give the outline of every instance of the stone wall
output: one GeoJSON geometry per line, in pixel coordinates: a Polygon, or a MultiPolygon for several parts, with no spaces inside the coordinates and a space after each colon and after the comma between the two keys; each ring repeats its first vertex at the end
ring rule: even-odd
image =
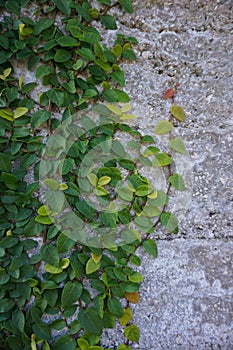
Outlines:
{"type": "MultiPolygon", "coordinates": [[[[153,260],[147,256],[143,256],[141,270],[145,278],[140,291],[141,301],[134,308],[134,319],[141,329],[141,341],[132,349],[159,350],[207,350],[212,349],[233,350],[233,271],[232,267],[233,255],[232,205],[233,197],[232,175],[233,163],[232,159],[233,147],[232,89],[233,55],[233,1],[221,0],[188,0],[162,1],[134,0],[135,14],[118,17],[119,31],[135,37],[139,40],[137,62],[131,65],[125,64],[127,82],[126,86],[138,115],[138,125],[142,130],[153,133],[154,128],[159,119],[167,116],[170,103],[161,98],[163,91],[178,81],[180,85],[176,102],[186,110],[186,122],[176,128],[177,132],[183,139],[189,152],[192,168],[190,172],[189,194],[192,202],[187,201],[180,216],[180,232],[175,236],[168,236],[157,231],[153,236],[158,237],[159,259],[153,260]]],[[[122,339],[121,330],[113,330],[105,334],[104,344],[113,347],[118,343],[115,339],[122,339]]]]}

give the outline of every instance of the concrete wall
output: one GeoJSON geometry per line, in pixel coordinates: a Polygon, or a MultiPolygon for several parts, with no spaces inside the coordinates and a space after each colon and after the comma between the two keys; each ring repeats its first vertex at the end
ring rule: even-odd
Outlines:
{"type": "MultiPolygon", "coordinates": [[[[132,349],[161,350],[187,350],[191,349],[206,350],[212,349],[233,350],[233,271],[232,267],[233,255],[232,203],[233,199],[232,175],[233,167],[232,155],[233,107],[232,99],[233,43],[233,1],[186,0],[164,1],[135,0],[135,14],[127,16],[118,15],[119,27],[122,32],[136,37],[139,41],[137,63],[131,65],[125,64],[127,88],[138,116],[138,123],[141,130],[152,133],[158,120],[168,116],[169,101],[163,101],[161,95],[164,90],[179,81],[180,86],[176,102],[186,110],[186,122],[176,128],[177,134],[181,135],[189,152],[190,158],[184,158],[190,170],[184,174],[189,184],[187,194],[187,202],[183,199],[184,208],[177,213],[180,220],[180,233],[175,236],[169,236],[159,231],[153,234],[158,239],[159,257],[156,261],[141,253],[143,263],[141,269],[145,279],[140,290],[141,300],[134,308],[134,319],[141,329],[141,341],[132,349]]],[[[120,330],[106,332],[104,343],[112,348],[123,338],[120,330]]],[[[173,209],[177,209],[174,200],[173,209]]]]}

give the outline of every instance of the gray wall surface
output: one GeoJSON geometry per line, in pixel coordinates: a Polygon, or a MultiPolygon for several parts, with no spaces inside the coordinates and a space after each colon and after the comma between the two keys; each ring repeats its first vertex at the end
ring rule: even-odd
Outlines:
{"type": "MultiPolygon", "coordinates": [[[[183,210],[178,211],[180,230],[177,236],[169,236],[158,229],[154,234],[159,248],[159,256],[156,261],[141,252],[142,264],[139,270],[145,277],[140,290],[140,303],[134,306],[134,320],[141,330],[140,343],[132,348],[143,350],[207,350],[211,349],[233,350],[233,344],[233,230],[232,226],[233,192],[232,180],[233,164],[232,158],[233,148],[233,117],[232,89],[233,55],[233,1],[203,0],[178,0],[172,1],[134,0],[135,14],[122,16],[115,7],[112,12],[118,15],[119,31],[137,38],[139,42],[137,49],[138,58],[136,63],[124,65],[127,80],[126,89],[130,96],[138,116],[137,123],[142,131],[153,134],[156,123],[160,120],[168,117],[170,102],[162,99],[162,93],[178,81],[180,85],[175,103],[182,105],[186,113],[186,122],[178,125],[176,131],[185,142],[190,157],[183,158],[184,165],[183,172],[189,187],[186,192],[187,200],[181,199],[183,210]]],[[[121,329],[106,332],[103,344],[113,349],[123,337],[121,329]]],[[[173,210],[180,209],[174,199],[173,210]]],[[[113,31],[112,38],[116,35],[113,31]]]]}

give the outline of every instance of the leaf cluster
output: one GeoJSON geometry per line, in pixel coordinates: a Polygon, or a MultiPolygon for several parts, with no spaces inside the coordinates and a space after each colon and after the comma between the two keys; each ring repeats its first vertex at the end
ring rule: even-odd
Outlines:
{"type": "MultiPolygon", "coordinates": [[[[0,24],[0,244],[0,347],[8,349],[56,349],[101,350],[101,336],[105,328],[113,328],[118,319],[124,329],[125,343],[118,346],[117,350],[131,350],[130,343],[139,341],[140,331],[132,321],[133,313],[130,304],[139,303],[139,287],[144,278],[136,269],[142,264],[136,250],[140,247],[156,259],[157,255],[157,244],[150,236],[159,223],[174,234],[178,231],[178,220],[167,209],[169,194],[156,187],[138,171],[139,165],[162,168],[165,172],[172,167],[172,156],[156,147],[154,138],[149,135],[143,135],[124,121],[135,118],[130,112],[129,95],[121,89],[125,87],[125,79],[121,64],[123,60],[132,61],[137,59],[132,47],[138,42],[134,37],[127,37],[123,34],[116,34],[115,44],[110,48],[103,44],[100,32],[95,28],[98,21],[106,30],[114,30],[118,27],[115,18],[107,12],[114,6],[119,6],[124,12],[133,13],[131,0],[120,0],[113,4],[110,0],[98,0],[100,6],[94,8],[90,1],[39,0],[34,15],[35,21],[25,15],[34,1],[29,0],[0,0],[0,8],[3,14],[0,24]],[[25,82],[23,77],[15,77],[14,64],[16,60],[35,74],[35,81],[25,82]],[[94,110],[99,116],[99,122],[94,121],[87,115],[81,118],[81,125],[77,124],[77,113],[96,103],[94,110]],[[67,202],[77,219],[75,232],[70,232],[72,217],[62,215],[67,202]],[[41,179],[46,189],[45,202],[42,202],[39,192],[41,179]],[[128,140],[127,147],[116,138],[119,132],[125,134],[128,140]],[[47,130],[49,154],[40,130],[47,130]],[[96,236],[89,239],[86,229],[94,229],[96,236]],[[73,134],[80,136],[71,144],[68,136],[73,134]],[[42,85],[44,90],[35,99],[35,94],[42,85]],[[62,125],[66,125],[62,132],[53,134],[62,125]],[[54,331],[64,334],[53,339],[54,331]],[[61,26],[56,25],[57,16],[61,17],[61,26]],[[94,165],[101,154],[101,164],[94,165]],[[94,194],[96,206],[89,199],[94,194]],[[132,151],[136,151],[138,156],[132,157],[132,151]],[[62,115],[60,119],[56,117],[58,111],[62,115]],[[55,174],[59,175],[62,181],[57,180],[55,174]],[[123,103],[120,108],[115,102],[123,103]],[[96,244],[96,237],[101,244],[96,244]]],[[[185,185],[181,175],[168,173],[168,189],[185,190],[185,185]]],[[[174,138],[169,142],[173,151],[185,153],[185,146],[180,138],[174,138]]],[[[162,122],[156,128],[156,134],[170,133],[173,127],[171,122],[162,122]]],[[[184,118],[184,113],[180,106],[171,106],[171,114],[181,122],[184,118]]]]}

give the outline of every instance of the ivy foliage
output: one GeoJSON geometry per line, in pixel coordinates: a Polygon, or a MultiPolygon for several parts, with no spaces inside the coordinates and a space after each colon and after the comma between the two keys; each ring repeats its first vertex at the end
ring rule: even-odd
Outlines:
{"type": "MultiPolygon", "coordinates": [[[[170,138],[171,153],[167,153],[156,147],[154,138],[149,135],[143,135],[135,128],[127,124],[125,120],[135,118],[130,112],[129,95],[121,89],[125,86],[124,72],[120,65],[123,60],[131,61],[137,59],[132,47],[138,40],[118,33],[113,48],[103,44],[98,24],[102,25],[101,31],[117,29],[117,22],[111,14],[112,7],[116,6],[129,13],[133,12],[131,0],[120,0],[113,4],[110,0],[98,0],[98,6],[89,1],[42,0],[35,2],[28,0],[0,0],[1,17],[0,28],[0,206],[0,347],[6,349],[54,349],[101,350],[101,336],[104,329],[113,328],[118,320],[124,329],[125,343],[118,346],[117,350],[131,350],[130,343],[139,341],[140,331],[133,321],[133,313],[130,304],[139,303],[139,287],[144,278],[136,269],[142,264],[136,250],[140,247],[153,257],[157,258],[157,245],[150,235],[160,223],[171,233],[178,233],[178,221],[167,209],[171,185],[176,190],[185,190],[184,179],[171,171],[173,152],[186,153],[185,146],[180,138],[170,138]],[[152,183],[139,172],[138,164],[169,170],[167,179],[168,191],[154,188],[152,183]],[[77,124],[77,116],[93,103],[99,118],[98,124],[87,115],[77,124]],[[75,233],[71,232],[71,216],[62,216],[66,202],[76,216],[75,233]],[[66,134],[54,132],[65,125],[70,134],[80,135],[71,145],[66,134]],[[36,79],[25,83],[24,73],[19,75],[16,63],[25,71],[29,70],[36,79]],[[125,134],[128,141],[127,145],[123,145],[116,136],[120,133],[125,134]],[[39,194],[41,179],[46,189],[44,202],[39,194]],[[86,227],[94,229],[97,235],[88,240],[86,227]],[[101,153],[102,163],[95,167],[97,156],[101,153]],[[46,150],[46,141],[52,140],[52,148],[46,150]],[[96,206],[91,205],[90,194],[94,194],[96,206]],[[57,172],[63,181],[58,181],[55,176],[57,172]],[[131,157],[135,150],[138,156],[131,157]],[[58,162],[63,157],[63,164],[58,162]],[[101,244],[96,244],[96,237],[101,244]]],[[[158,124],[155,131],[158,135],[172,132],[172,117],[183,122],[184,113],[181,107],[173,104],[171,108],[171,119],[158,124]]]]}

